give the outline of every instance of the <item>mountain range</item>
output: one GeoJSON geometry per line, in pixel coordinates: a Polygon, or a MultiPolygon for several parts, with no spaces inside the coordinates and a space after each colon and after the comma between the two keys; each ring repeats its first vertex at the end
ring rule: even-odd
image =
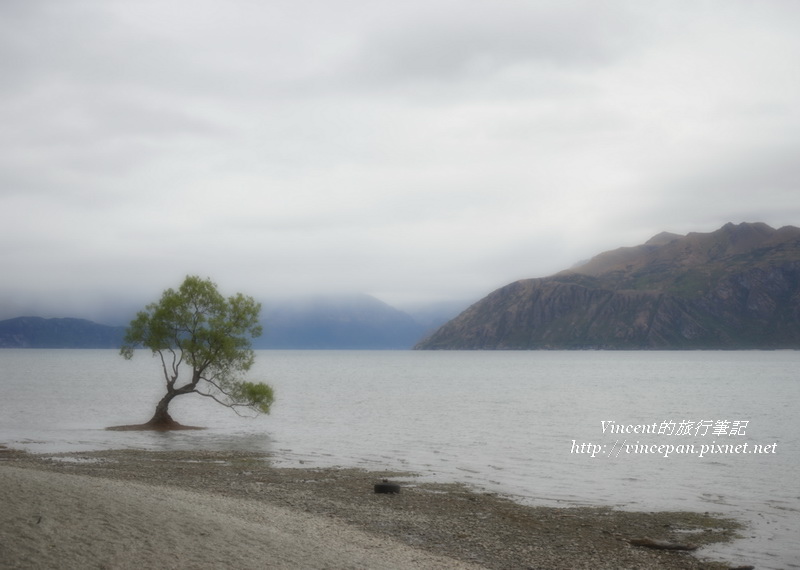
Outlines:
{"type": "Polygon", "coordinates": [[[11,319],[0,321],[0,348],[118,348],[121,344],[126,327],[117,327],[100,324],[85,319],[71,318],[53,318],[47,319],[39,317],[20,317],[11,319]]]}
{"type": "MultiPolygon", "coordinates": [[[[596,349],[800,349],[800,228],[789,226],[776,229],[762,223],[727,224],[714,232],[682,235],[663,232],[639,246],[614,249],[549,277],[520,280],[502,287],[460,312],[468,304],[437,304],[405,313],[367,294],[298,298],[262,302],[263,335],[252,342],[255,349],[596,349]]],[[[126,327],[101,325],[84,319],[21,317],[0,321],[0,348],[114,348],[119,346],[126,327]]]]}
{"type": "Polygon", "coordinates": [[[800,349],[800,228],[789,226],[776,229],[762,223],[727,224],[714,232],[682,234],[660,233],[642,245],[605,252],[577,266],[548,277],[516,281],[489,294],[414,347],[422,349],[800,349]]]}
{"type": "MultiPolygon", "coordinates": [[[[419,339],[459,313],[468,303],[439,303],[404,312],[366,294],[334,295],[263,301],[261,315],[264,334],[252,341],[255,349],[410,349],[419,339]]],[[[0,321],[0,348],[118,348],[126,331],[124,326],[108,326],[83,319],[61,318],[19,317],[0,321]]]]}

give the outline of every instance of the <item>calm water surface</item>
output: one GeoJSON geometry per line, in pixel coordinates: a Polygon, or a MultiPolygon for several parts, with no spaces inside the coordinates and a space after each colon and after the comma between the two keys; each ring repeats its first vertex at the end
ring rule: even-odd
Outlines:
{"type": "Polygon", "coordinates": [[[268,351],[259,351],[251,377],[273,384],[278,399],[270,416],[244,419],[206,399],[190,396],[177,399],[171,413],[181,423],[208,426],[208,431],[172,433],[108,432],[106,426],[146,421],[162,391],[158,362],[142,351],[129,363],[112,351],[0,350],[0,443],[38,453],[119,448],[172,449],[245,449],[271,453],[279,465],[354,466],[372,469],[403,469],[441,480],[455,480],[506,493],[527,504],[609,505],[636,510],[692,510],[726,513],[749,523],[745,538],[732,544],[704,549],[701,554],[761,568],[800,568],[796,542],[800,525],[800,491],[796,474],[800,466],[800,426],[795,409],[800,401],[800,352],[558,352],[268,351]],[[602,421],[630,425],[690,422],[713,422],[706,435],[603,433],[602,421]],[[635,453],[665,445],[695,447],[695,453],[635,453]],[[750,451],[761,445],[768,453],[719,453],[737,447],[750,451]],[[733,422],[747,422],[743,435],[729,435],[733,422]]]}

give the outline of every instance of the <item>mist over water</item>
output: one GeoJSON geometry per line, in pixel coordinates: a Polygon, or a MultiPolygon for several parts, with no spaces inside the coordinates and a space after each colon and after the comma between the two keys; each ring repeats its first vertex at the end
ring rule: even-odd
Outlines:
{"type": "Polygon", "coordinates": [[[251,378],[273,384],[277,397],[271,416],[244,419],[207,399],[191,396],[176,399],[171,414],[183,424],[207,426],[207,430],[169,433],[105,431],[105,426],[146,422],[163,390],[158,361],[142,350],[129,363],[110,350],[4,350],[0,352],[0,443],[38,453],[120,448],[166,449],[238,449],[268,452],[278,466],[352,466],[370,469],[402,469],[440,480],[454,480],[509,494],[525,504],[607,505],[636,510],[688,510],[726,513],[750,524],[742,541],[703,549],[701,553],[763,568],[800,568],[793,545],[800,526],[800,494],[792,483],[800,463],[800,425],[795,418],[800,389],[796,376],[800,363],[800,352],[560,352],[269,351],[259,351],[251,378]],[[623,426],[706,421],[747,422],[744,434],[694,434],[603,433],[603,421],[623,426]],[[712,445],[774,445],[774,453],[712,453],[712,445]],[[665,446],[695,445],[695,453],[664,453],[665,446]]]}

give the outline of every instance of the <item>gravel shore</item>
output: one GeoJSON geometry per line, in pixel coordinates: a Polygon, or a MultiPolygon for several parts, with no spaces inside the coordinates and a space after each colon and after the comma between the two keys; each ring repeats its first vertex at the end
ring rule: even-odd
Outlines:
{"type": "MultiPolygon", "coordinates": [[[[236,564],[229,567],[292,568],[416,568],[577,569],[694,569],[717,570],[731,568],[727,564],[704,560],[700,551],[663,550],[630,544],[644,538],[676,545],[701,545],[734,539],[741,526],[734,521],[705,514],[681,512],[636,513],[602,508],[560,508],[523,506],[496,494],[477,492],[459,484],[440,484],[415,481],[413,474],[342,469],[277,468],[271,465],[268,457],[243,452],[159,452],[126,450],[40,456],[5,449],[0,455],[0,474],[18,487],[0,490],[4,511],[0,515],[0,568],[47,568],[45,556],[66,549],[52,527],[45,540],[30,529],[43,526],[36,511],[45,508],[58,493],[54,480],[73,490],[76,504],[91,499],[76,494],[91,482],[107,485],[88,494],[107,518],[134,516],[148,500],[157,501],[125,524],[134,527],[137,540],[150,545],[149,554],[165,568],[219,568],[217,559],[187,559],[189,539],[199,536],[206,547],[222,536],[235,551],[246,552],[259,533],[295,541],[281,543],[277,538],[252,566],[236,564]],[[210,513],[201,521],[194,510],[172,520],[161,520],[162,513],[179,513],[187,505],[204,505],[210,513]],[[401,483],[401,493],[376,494],[373,485],[385,479],[401,483]],[[260,524],[234,533],[197,528],[210,520],[222,529],[241,524],[260,524]],[[114,507],[124,488],[139,493],[114,507]],[[37,496],[38,508],[26,503],[25,492],[37,496]],[[179,529],[176,536],[166,533],[167,527],[179,529]],[[36,542],[48,540],[46,548],[36,542]]],[[[102,551],[85,559],[94,568],[122,568],[143,554],[139,543],[126,558],[103,559],[102,551]]],[[[61,521],[65,528],[89,523],[78,516],[61,521]]],[[[90,518],[94,510],[81,503],[81,517],[90,518]]],[[[88,541],[86,556],[99,546],[88,541]]],[[[108,529],[108,520],[99,529],[108,529]]]]}

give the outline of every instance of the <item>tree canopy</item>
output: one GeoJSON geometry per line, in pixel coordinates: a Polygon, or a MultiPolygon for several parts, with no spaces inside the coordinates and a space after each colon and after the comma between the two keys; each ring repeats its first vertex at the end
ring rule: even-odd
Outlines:
{"type": "Polygon", "coordinates": [[[238,293],[228,298],[223,297],[212,280],[188,275],[177,290],[167,289],[158,302],[147,305],[129,324],[120,353],[127,359],[131,359],[138,347],[150,349],[160,360],[166,387],[166,394],[157,405],[153,417],[145,426],[160,428],[181,427],[169,416],[168,409],[171,400],[180,395],[195,393],[209,398],[240,413],[249,410],[256,413],[269,413],[274,397],[272,388],[268,384],[245,381],[244,376],[254,363],[255,355],[251,347],[251,339],[260,336],[262,329],[258,322],[261,305],[252,298],[238,293]]]}

